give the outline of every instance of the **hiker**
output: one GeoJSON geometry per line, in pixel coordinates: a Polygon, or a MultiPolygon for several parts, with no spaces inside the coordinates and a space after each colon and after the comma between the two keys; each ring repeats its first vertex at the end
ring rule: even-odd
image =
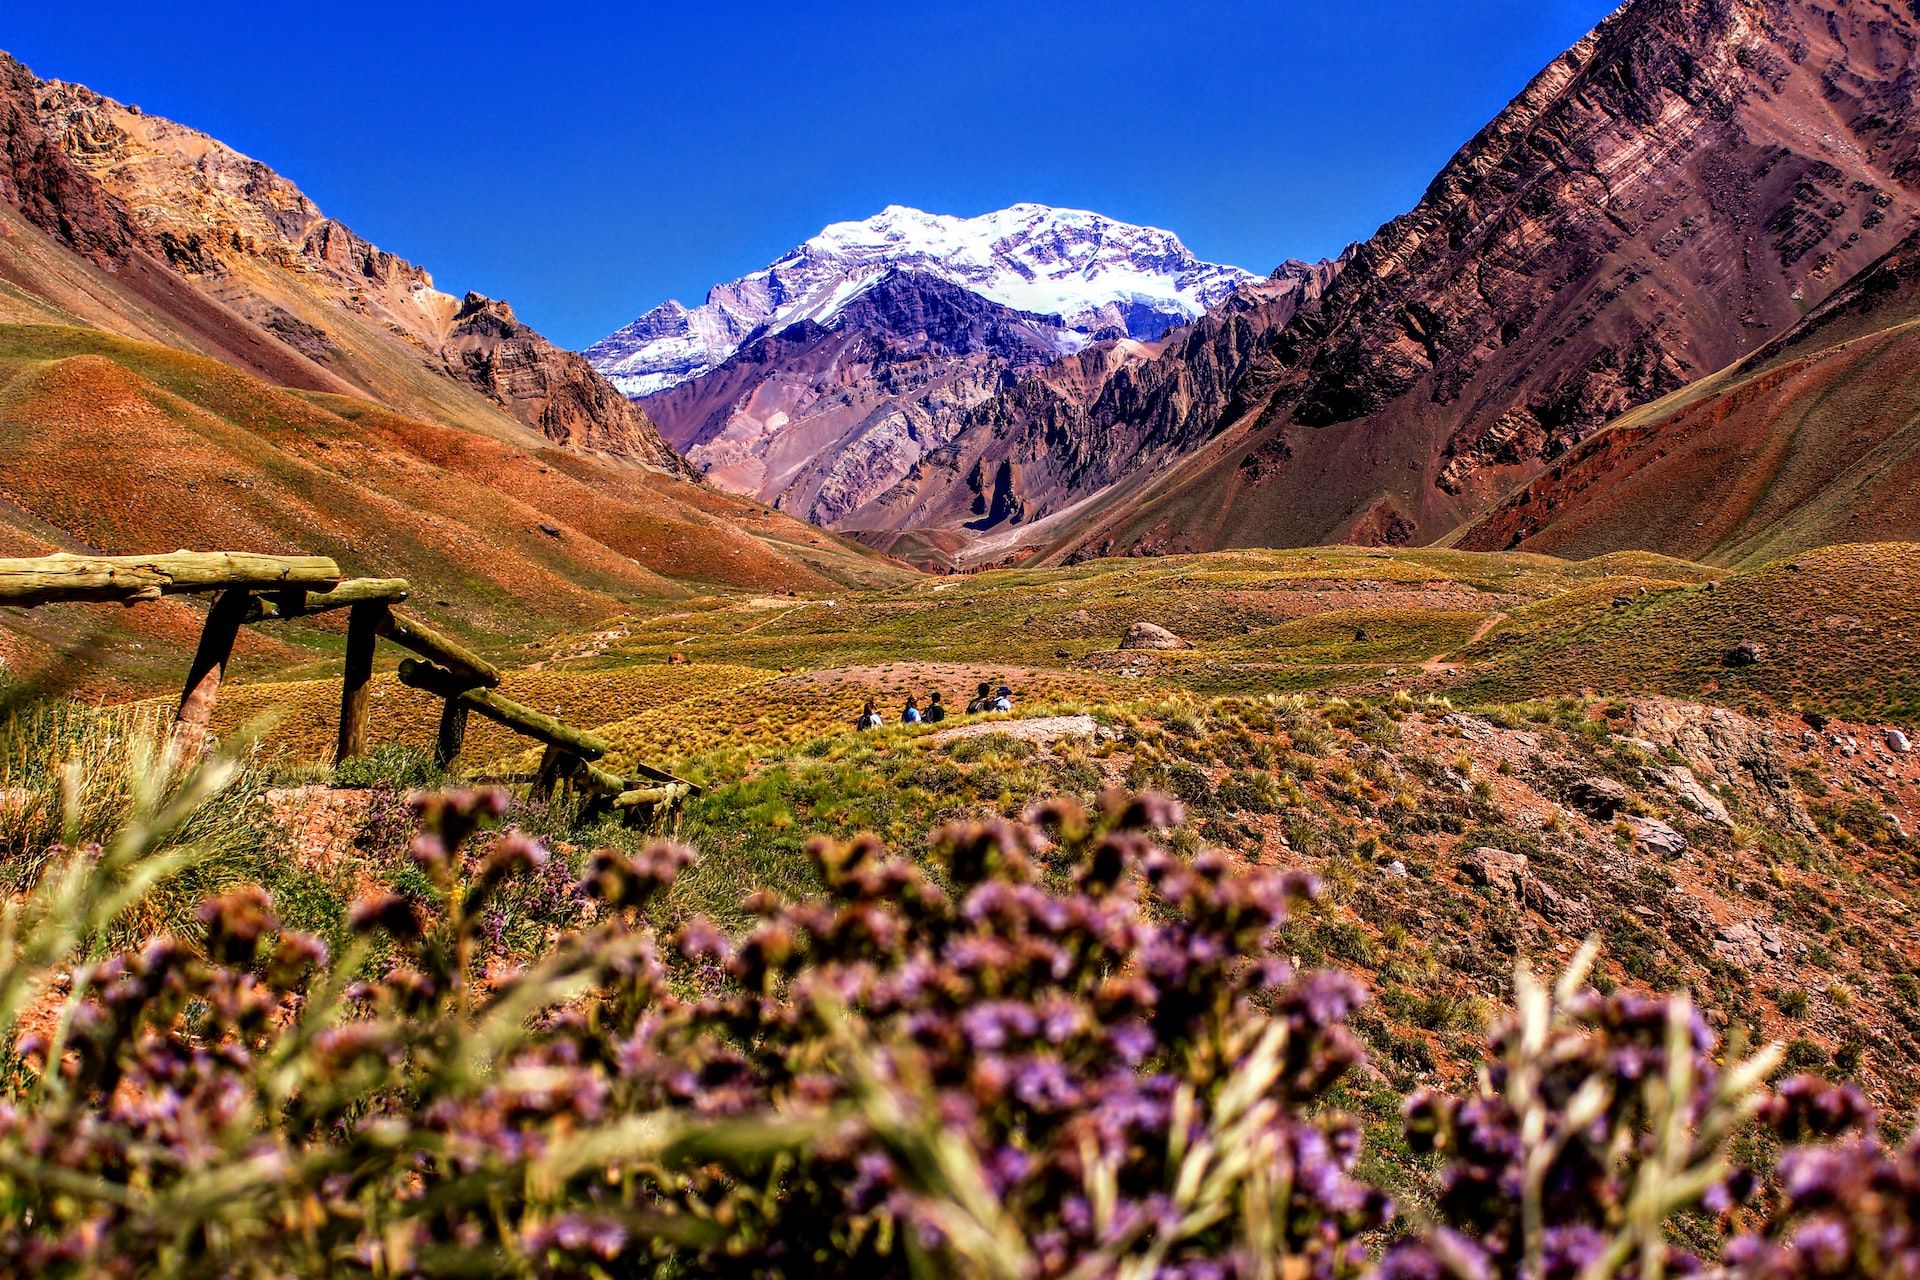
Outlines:
{"type": "Polygon", "coordinates": [[[902,724],[913,724],[922,723],[923,717],[917,699],[909,694],[900,718],[902,724]]]}
{"type": "Polygon", "coordinates": [[[947,715],[947,711],[942,701],[942,696],[939,690],[932,690],[929,695],[929,703],[926,709],[924,717],[927,723],[938,723],[944,721],[947,715]]]}
{"type": "Polygon", "coordinates": [[[862,731],[876,729],[883,725],[883,719],[872,700],[868,700],[865,704],[862,712],[856,723],[856,729],[862,731]]]}
{"type": "Polygon", "coordinates": [[[981,682],[977,687],[977,696],[967,704],[966,710],[967,714],[977,714],[989,710],[992,702],[991,685],[987,682],[981,682]]]}
{"type": "Polygon", "coordinates": [[[990,709],[995,712],[1011,712],[1013,708],[1012,696],[1010,688],[1003,684],[997,690],[990,709]]]}

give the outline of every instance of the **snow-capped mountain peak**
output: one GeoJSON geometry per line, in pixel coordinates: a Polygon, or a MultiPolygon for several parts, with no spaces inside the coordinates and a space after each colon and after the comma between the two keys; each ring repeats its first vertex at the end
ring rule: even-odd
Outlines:
{"type": "Polygon", "coordinates": [[[1150,338],[1196,317],[1254,276],[1244,270],[1200,261],[1171,232],[1117,221],[1093,212],[1024,203],[966,219],[893,204],[868,219],[832,224],[761,271],[715,287],[698,309],[666,302],[587,350],[587,357],[629,396],[646,396],[698,376],[723,361],[754,333],[778,331],[805,319],[828,325],[845,305],[889,271],[919,272],[946,281],[1014,310],[1058,318],[1063,352],[1100,337],[1150,338]]]}

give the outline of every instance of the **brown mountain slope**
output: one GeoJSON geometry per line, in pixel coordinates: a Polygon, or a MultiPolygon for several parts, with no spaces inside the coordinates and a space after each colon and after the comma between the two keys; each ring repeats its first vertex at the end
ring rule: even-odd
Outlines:
{"type": "Polygon", "coordinates": [[[472,293],[463,301],[435,290],[428,272],[370,244],[320,212],[290,181],[204,134],[113,101],[83,87],[39,79],[0,53],[0,197],[52,240],[113,275],[118,288],[104,291],[16,237],[0,235],[0,280],[39,276],[34,292],[96,327],[217,357],[282,386],[364,395],[401,412],[527,443],[525,428],[570,446],[628,456],[659,469],[691,475],[641,413],[574,353],[562,351],[514,318],[509,308],[472,293]]]}
{"type": "MultiPolygon", "coordinates": [[[[333,555],[352,573],[406,576],[417,584],[419,607],[480,644],[496,644],[597,623],[628,605],[724,592],[785,593],[900,580],[905,571],[835,537],[701,484],[640,413],[583,362],[520,324],[503,302],[439,295],[421,272],[324,219],[289,183],[208,138],[68,85],[43,84],[0,54],[0,555],[224,546],[333,555]]],[[[179,650],[194,639],[194,610],[181,606],[117,615],[94,609],[8,611],[0,663],[37,672],[80,652],[91,684],[142,687],[177,677],[179,650]]],[[[323,629],[294,627],[252,653],[283,668],[331,645],[323,629]]]]}
{"type": "Polygon", "coordinates": [[[1910,539],[1920,536],[1920,233],[1914,234],[1827,299],[1794,328],[1726,371],[1626,416],[1592,438],[1450,540],[1471,550],[1513,547],[1577,557],[1632,547],[1730,563],[1763,559],[1836,542],[1910,539]]]}
{"type": "MultiPolygon", "coordinates": [[[[212,359],[73,326],[0,325],[0,555],[34,555],[67,548],[126,553],[184,546],[330,555],[351,573],[407,577],[417,585],[419,609],[482,644],[499,644],[599,623],[634,602],[656,604],[717,591],[830,593],[850,583],[897,583],[905,574],[829,535],[737,498],[612,457],[541,443],[533,448],[403,416],[357,398],[277,388],[212,359]]],[[[78,608],[7,616],[0,627],[30,641],[14,666],[45,667],[48,653],[85,642],[107,614],[78,608]]],[[[137,634],[163,672],[192,629],[139,617],[137,634]]]]}
{"type": "MultiPolygon", "coordinates": [[[[1796,321],[1802,309],[1884,252],[1914,227],[1920,198],[1920,21],[1911,5],[1883,0],[1633,0],[1541,75],[1445,168],[1418,205],[1356,250],[1322,298],[1263,339],[1217,421],[1186,437],[1206,441],[1170,472],[1146,468],[1086,504],[1065,529],[1047,530],[1055,559],[1100,549],[1182,549],[1235,544],[1435,540],[1611,418],[1729,363],[1796,321]]],[[[1011,452],[1044,434],[1044,424],[1017,419],[1004,434],[1011,452]]],[[[1156,416],[1146,404],[1130,420],[1156,416]]]]}

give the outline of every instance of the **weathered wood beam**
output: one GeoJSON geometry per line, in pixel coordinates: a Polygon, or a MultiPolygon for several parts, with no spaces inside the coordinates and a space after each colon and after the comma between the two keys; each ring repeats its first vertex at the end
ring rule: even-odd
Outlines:
{"type": "Polygon", "coordinates": [[[436,763],[443,769],[450,768],[463,749],[469,714],[469,707],[458,699],[450,698],[444,701],[436,738],[435,755],[436,763]]]}
{"type": "Polygon", "coordinates": [[[183,690],[172,735],[173,759],[184,762],[195,760],[203,748],[217,696],[232,649],[248,609],[248,592],[241,587],[224,590],[212,601],[183,690]]]}
{"type": "Polygon", "coordinates": [[[610,796],[617,795],[629,789],[631,785],[629,780],[590,762],[582,761],[579,784],[585,790],[610,796]]]}
{"type": "Polygon", "coordinates": [[[263,589],[291,586],[326,586],[339,582],[343,576],[337,564],[328,557],[256,555],[244,552],[180,552],[148,556],[84,556],[65,553],[27,559],[0,559],[0,604],[28,606],[56,602],[138,601],[155,599],[165,594],[242,588],[263,589]]]}
{"type": "Polygon", "coordinates": [[[612,802],[614,807],[620,809],[632,809],[645,806],[657,806],[680,802],[691,794],[691,785],[682,783],[627,790],[615,796],[612,802]]]}
{"type": "MultiPolygon", "coordinates": [[[[578,784],[585,790],[610,796],[617,796],[637,788],[637,782],[590,763],[583,763],[578,784]]],[[[663,770],[643,764],[636,764],[632,767],[641,780],[686,788],[689,795],[701,795],[700,787],[663,770]]]]}
{"type": "Polygon", "coordinates": [[[544,802],[551,799],[562,777],[573,769],[584,763],[555,745],[549,744],[544,749],[529,788],[529,798],[534,801],[544,802]]]}
{"type": "Polygon", "coordinates": [[[336,764],[365,754],[371,683],[379,621],[386,607],[377,600],[353,604],[349,615],[335,760],[336,764]]]}
{"type": "Polygon", "coordinates": [[[500,670],[457,642],[441,634],[414,617],[390,608],[382,621],[381,634],[391,641],[466,679],[465,685],[497,686],[501,680],[500,670]]]}
{"type": "Polygon", "coordinates": [[[665,784],[688,786],[692,794],[697,796],[702,793],[702,788],[666,771],[642,762],[635,762],[632,766],[634,773],[642,779],[665,784]]]}
{"type": "Polygon", "coordinates": [[[346,580],[330,588],[314,589],[291,588],[268,597],[256,597],[255,615],[249,621],[285,620],[370,603],[391,604],[403,601],[410,595],[410,584],[404,579],[359,578],[346,580]]]}
{"type": "Polygon", "coordinates": [[[468,708],[521,734],[588,761],[600,759],[612,748],[605,740],[567,725],[557,719],[508,698],[490,689],[476,687],[456,673],[419,660],[407,659],[400,663],[398,675],[402,683],[452,701],[457,700],[468,708]]]}

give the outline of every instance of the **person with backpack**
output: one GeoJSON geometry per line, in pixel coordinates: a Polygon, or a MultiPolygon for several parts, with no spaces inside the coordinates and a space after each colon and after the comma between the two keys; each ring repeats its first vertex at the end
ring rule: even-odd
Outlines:
{"type": "Polygon", "coordinates": [[[909,694],[900,718],[902,724],[913,724],[922,723],[923,717],[917,699],[909,694]]]}
{"type": "Polygon", "coordinates": [[[938,723],[944,721],[947,715],[940,691],[932,690],[929,696],[929,703],[925,712],[925,720],[930,723],[938,723]]]}
{"type": "Polygon", "coordinates": [[[1013,708],[1012,696],[1010,688],[1003,684],[997,690],[990,706],[990,710],[997,712],[1011,712],[1013,708]]]}
{"type": "Polygon", "coordinates": [[[966,710],[967,714],[977,714],[989,710],[992,702],[991,685],[987,682],[982,682],[978,685],[976,697],[967,704],[966,710]]]}
{"type": "Polygon", "coordinates": [[[873,701],[869,699],[865,704],[862,712],[856,723],[856,729],[862,731],[880,728],[884,722],[873,701]]]}

